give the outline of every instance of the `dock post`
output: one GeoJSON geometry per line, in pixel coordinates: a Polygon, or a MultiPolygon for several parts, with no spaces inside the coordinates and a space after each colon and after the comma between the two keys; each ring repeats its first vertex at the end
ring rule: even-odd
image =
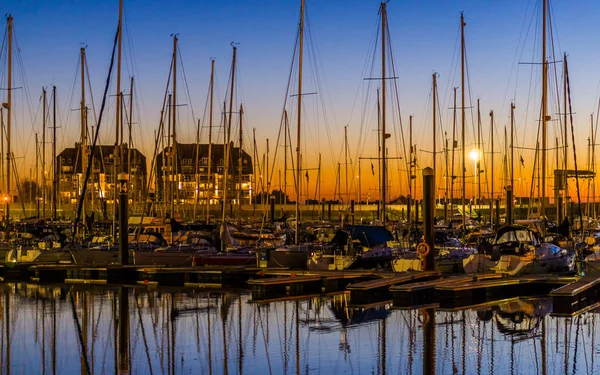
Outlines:
{"type": "Polygon", "coordinates": [[[495,201],[495,206],[496,206],[494,214],[495,214],[495,218],[493,224],[495,225],[499,225],[500,221],[500,201],[501,200],[497,199],[495,201]]]}
{"type": "Polygon", "coordinates": [[[419,201],[416,199],[414,199],[415,205],[415,224],[418,223],[419,215],[419,206],[420,208],[419,201]]]}
{"type": "Polygon", "coordinates": [[[275,221],[275,197],[276,196],[272,195],[270,197],[270,218],[272,225],[275,221]]]}
{"type": "Polygon", "coordinates": [[[355,201],[353,200],[352,199],[350,203],[351,219],[351,224],[354,225],[355,221],[355,201]]]}
{"type": "Polygon", "coordinates": [[[118,173],[119,199],[119,258],[121,266],[125,266],[129,264],[128,237],[128,183],[129,177],[127,173],[118,173]]]}
{"type": "Polygon", "coordinates": [[[435,374],[436,364],[436,350],[435,319],[435,310],[432,308],[428,308],[420,311],[419,313],[422,317],[423,323],[422,322],[423,340],[423,358],[422,362],[423,366],[423,374],[435,374]]]}
{"type": "MultiPolygon", "coordinates": [[[[410,194],[408,195],[407,196],[407,203],[406,207],[407,213],[407,221],[410,225],[411,222],[412,216],[411,208],[412,208],[411,198],[410,194]]],[[[412,183],[411,181],[410,183],[412,183]]]]}
{"type": "Polygon", "coordinates": [[[328,203],[328,220],[331,221],[331,211],[332,205],[331,201],[329,202],[328,203]]]}
{"type": "Polygon", "coordinates": [[[325,202],[322,202],[321,205],[321,220],[324,220],[325,216],[325,202]]]}
{"type": "Polygon", "coordinates": [[[513,190],[512,186],[506,186],[506,222],[505,224],[509,225],[513,223],[513,190]]]}
{"type": "Polygon", "coordinates": [[[423,178],[423,218],[424,238],[429,247],[429,251],[427,253],[424,260],[425,262],[425,267],[422,267],[422,270],[430,271],[434,270],[434,228],[435,206],[435,173],[433,169],[427,166],[422,172],[423,178]]]}
{"type": "Polygon", "coordinates": [[[120,285],[118,295],[119,302],[118,307],[118,318],[117,322],[118,326],[118,363],[119,373],[124,374],[129,373],[129,350],[130,352],[129,343],[129,302],[128,298],[129,296],[128,289],[120,285]]]}

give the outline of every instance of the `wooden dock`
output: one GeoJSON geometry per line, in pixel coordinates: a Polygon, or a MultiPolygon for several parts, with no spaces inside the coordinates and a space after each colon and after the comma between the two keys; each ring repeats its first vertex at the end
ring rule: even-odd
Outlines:
{"type": "Polygon", "coordinates": [[[430,305],[437,302],[437,292],[436,287],[444,285],[465,283],[469,282],[501,278],[502,276],[498,274],[483,274],[479,275],[463,275],[451,276],[422,282],[405,284],[392,286],[389,290],[392,294],[393,303],[395,307],[406,308],[410,307],[430,305]]]}
{"type": "Polygon", "coordinates": [[[439,277],[439,273],[431,271],[421,271],[415,272],[398,273],[393,276],[387,277],[351,284],[347,288],[350,292],[350,300],[353,305],[365,305],[376,301],[391,300],[392,298],[392,292],[390,291],[390,287],[419,280],[430,279],[439,277]]]}
{"type": "Polygon", "coordinates": [[[575,278],[558,275],[531,275],[527,276],[495,278],[485,280],[477,280],[473,281],[449,283],[435,286],[439,304],[443,308],[452,308],[490,301],[520,296],[542,295],[547,294],[557,287],[572,282],[575,278]]]}
{"type": "Polygon", "coordinates": [[[600,271],[592,271],[586,275],[568,284],[554,290],[550,292],[553,302],[553,315],[572,316],[593,306],[600,302],[600,271]]]}

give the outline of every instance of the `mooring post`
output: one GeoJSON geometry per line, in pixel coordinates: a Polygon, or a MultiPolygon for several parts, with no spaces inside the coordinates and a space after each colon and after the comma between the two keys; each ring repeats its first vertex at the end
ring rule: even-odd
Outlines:
{"type": "Polygon", "coordinates": [[[275,221],[275,196],[271,195],[270,198],[270,218],[272,225],[275,221]]]}
{"type": "Polygon", "coordinates": [[[350,203],[351,219],[351,224],[354,225],[355,221],[355,201],[353,200],[352,199],[350,203]]]}
{"type": "Polygon", "coordinates": [[[332,205],[331,201],[329,202],[328,203],[328,220],[331,221],[331,213],[332,205]]]}
{"type": "MultiPolygon", "coordinates": [[[[410,225],[412,218],[412,214],[411,210],[412,202],[410,194],[407,197],[407,203],[406,207],[407,215],[407,221],[410,225]]],[[[409,183],[411,183],[410,181],[409,183]]]]}
{"type": "Polygon", "coordinates": [[[424,258],[425,263],[423,268],[421,269],[430,271],[434,270],[434,228],[435,206],[435,179],[434,169],[427,167],[422,171],[423,179],[423,217],[424,239],[428,246],[429,250],[424,258]]]}
{"type": "Polygon", "coordinates": [[[513,190],[512,186],[506,186],[506,224],[509,225],[513,223],[513,190]]]}
{"type": "Polygon", "coordinates": [[[496,225],[499,225],[500,221],[500,201],[501,200],[497,199],[495,201],[495,206],[496,206],[494,214],[495,216],[494,223],[492,224],[496,225]]]}
{"type": "Polygon", "coordinates": [[[128,237],[128,182],[129,178],[128,174],[123,172],[118,174],[119,198],[119,258],[121,266],[125,266],[129,264],[128,237]]]}
{"type": "Polygon", "coordinates": [[[129,304],[128,297],[129,295],[127,287],[120,286],[118,293],[119,304],[118,317],[118,366],[120,374],[129,374],[129,350],[130,352],[129,343],[129,304]]]}
{"type": "Polygon", "coordinates": [[[415,221],[414,219],[415,227],[418,222],[419,220],[419,207],[420,209],[419,201],[416,199],[414,200],[415,204],[415,221]]]}
{"type": "Polygon", "coordinates": [[[435,309],[431,308],[420,310],[419,314],[422,316],[423,324],[422,322],[423,340],[423,358],[422,362],[423,366],[423,374],[435,374],[436,364],[436,339],[435,328],[436,322],[435,309]]]}

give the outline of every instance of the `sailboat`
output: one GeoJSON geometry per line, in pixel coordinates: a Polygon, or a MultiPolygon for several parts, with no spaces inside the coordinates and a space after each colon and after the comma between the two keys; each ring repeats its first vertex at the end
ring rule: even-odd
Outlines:
{"type": "MultiPolygon", "coordinates": [[[[542,0],[542,79],[542,143],[541,210],[540,214],[542,219],[534,222],[541,224],[540,231],[535,231],[528,227],[512,224],[512,192],[514,180],[512,176],[514,168],[511,166],[511,185],[507,187],[507,224],[498,230],[493,243],[483,243],[478,254],[473,254],[462,262],[466,273],[493,272],[509,275],[515,275],[564,271],[571,271],[574,266],[574,253],[572,249],[566,249],[566,243],[558,242],[554,236],[543,237],[546,233],[545,198],[546,170],[546,156],[547,152],[546,139],[546,131],[547,123],[550,117],[547,113],[548,62],[546,57],[548,0],[542,0]]],[[[513,122],[514,116],[513,112],[515,107],[511,103],[511,133],[514,126],[513,122]]],[[[511,155],[513,140],[511,134],[511,155]]]]}

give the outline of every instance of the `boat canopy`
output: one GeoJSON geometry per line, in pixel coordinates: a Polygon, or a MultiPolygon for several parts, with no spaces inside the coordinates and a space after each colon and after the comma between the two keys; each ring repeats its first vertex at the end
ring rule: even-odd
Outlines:
{"type": "Polygon", "coordinates": [[[356,225],[347,225],[346,228],[349,232],[352,238],[360,241],[362,245],[366,247],[370,247],[376,245],[382,244],[388,241],[394,240],[394,238],[389,230],[382,226],[356,225]]]}

